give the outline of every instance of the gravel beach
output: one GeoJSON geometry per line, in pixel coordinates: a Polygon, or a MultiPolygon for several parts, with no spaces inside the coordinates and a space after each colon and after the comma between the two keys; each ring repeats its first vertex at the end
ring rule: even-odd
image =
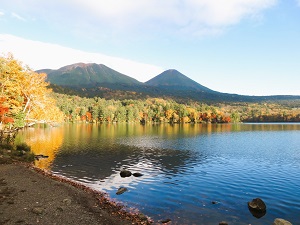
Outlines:
{"type": "Polygon", "coordinates": [[[15,164],[0,164],[0,224],[53,224],[70,224],[93,225],[91,224],[104,225],[151,224],[143,214],[131,214],[122,209],[122,206],[110,201],[105,194],[91,190],[81,185],[40,170],[26,164],[17,163],[15,164]]]}

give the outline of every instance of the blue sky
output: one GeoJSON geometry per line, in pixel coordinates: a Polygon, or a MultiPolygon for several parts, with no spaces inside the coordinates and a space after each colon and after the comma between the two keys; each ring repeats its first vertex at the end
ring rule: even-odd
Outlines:
{"type": "Polygon", "coordinates": [[[216,91],[249,95],[266,95],[287,94],[300,95],[300,0],[135,0],[112,0],[108,1],[96,0],[54,0],[50,1],[30,0],[1,0],[0,9],[0,53],[12,52],[16,58],[34,69],[49,68],[55,69],[68,64],[80,62],[89,62],[102,63],[120,72],[135,78],[143,82],[152,78],[167,69],[175,69],[201,84],[216,91]]]}

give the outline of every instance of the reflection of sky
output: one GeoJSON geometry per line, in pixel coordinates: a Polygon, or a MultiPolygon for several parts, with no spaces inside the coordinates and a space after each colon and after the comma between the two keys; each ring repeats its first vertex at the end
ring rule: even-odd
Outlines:
{"type": "MultiPolygon", "coordinates": [[[[111,197],[123,202],[131,207],[137,207],[143,212],[157,219],[169,217],[181,221],[181,224],[189,224],[196,221],[200,224],[217,224],[222,220],[227,220],[234,224],[271,224],[276,216],[298,221],[300,205],[295,199],[300,199],[300,179],[298,175],[300,171],[300,140],[299,135],[300,125],[292,124],[287,125],[277,124],[271,125],[241,124],[236,126],[226,125],[210,126],[214,129],[204,129],[192,130],[191,134],[186,128],[182,129],[174,128],[174,134],[168,127],[168,132],[161,132],[145,133],[137,135],[124,133],[112,137],[105,131],[100,130],[102,135],[95,133],[89,138],[85,138],[86,134],[79,130],[82,138],[74,143],[70,139],[68,144],[64,143],[59,154],[54,161],[53,168],[54,172],[85,183],[95,189],[107,191],[111,197]],[[267,215],[259,220],[254,220],[247,207],[247,201],[260,196],[266,201],[268,209],[267,215]],[[145,174],[141,177],[120,178],[119,173],[123,169],[145,174]],[[115,194],[117,189],[122,186],[127,187],[129,191],[119,196],[115,194]],[[246,223],[239,223],[239,217],[246,223]],[[210,203],[217,200],[216,206],[210,203]]],[[[115,133],[121,133],[114,126],[115,133]]],[[[76,138],[75,133],[71,138],[76,138]]]]}
{"type": "Polygon", "coordinates": [[[143,162],[140,162],[134,165],[130,165],[129,168],[125,168],[127,169],[133,173],[138,172],[143,174],[143,176],[139,177],[134,177],[133,175],[129,177],[122,178],[119,171],[117,171],[110,176],[101,180],[97,180],[97,181],[91,183],[90,185],[92,188],[99,189],[106,191],[114,191],[118,189],[120,187],[126,187],[131,189],[135,187],[138,183],[149,183],[154,182],[153,177],[158,175],[159,173],[158,167],[154,165],[151,161],[147,160],[143,160],[143,162]],[[130,168],[134,168],[135,169],[130,169],[130,168]],[[151,173],[148,172],[151,171],[151,173]]]}
{"type": "MultiPolygon", "coordinates": [[[[140,148],[144,148],[165,149],[183,150],[187,150],[187,149],[191,150],[192,144],[190,144],[190,141],[194,138],[182,138],[170,139],[162,137],[156,136],[142,136],[144,137],[139,137],[125,138],[127,139],[122,138],[118,140],[119,143],[124,145],[135,146],[140,148]]],[[[197,139],[198,139],[202,137],[197,137],[197,139]]]]}

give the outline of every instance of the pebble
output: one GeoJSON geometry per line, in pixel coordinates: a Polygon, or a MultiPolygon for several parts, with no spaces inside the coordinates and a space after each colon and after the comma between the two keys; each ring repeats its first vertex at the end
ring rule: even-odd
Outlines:
{"type": "Polygon", "coordinates": [[[171,219],[166,219],[161,221],[162,224],[167,223],[171,221],[171,219]]]}
{"type": "Polygon", "coordinates": [[[118,195],[122,194],[128,190],[128,189],[124,187],[120,187],[117,191],[116,194],[118,195]]]}
{"type": "Polygon", "coordinates": [[[36,207],[32,209],[32,212],[38,215],[39,215],[43,214],[45,210],[44,209],[39,207],[36,207]]]}
{"type": "Polygon", "coordinates": [[[139,177],[143,176],[143,174],[138,172],[131,174],[135,177],[139,177]]]}
{"type": "Polygon", "coordinates": [[[293,224],[288,221],[283,219],[278,218],[277,217],[274,221],[273,225],[291,225],[293,224]]]}
{"type": "Polygon", "coordinates": [[[224,221],[223,221],[218,224],[220,225],[228,225],[228,223],[224,221]]]}
{"type": "Polygon", "coordinates": [[[65,199],[64,198],[63,203],[67,205],[71,205],[72,202],[71,199],[67,199],[69,198],[65,199]]]}

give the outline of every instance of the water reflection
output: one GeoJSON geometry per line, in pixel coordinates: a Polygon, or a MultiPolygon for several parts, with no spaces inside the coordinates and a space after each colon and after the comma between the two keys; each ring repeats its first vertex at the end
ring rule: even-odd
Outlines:
{"type": "Polygon", "coordinates": [[[56,154],[59,150],[63,142],[64,128],[62,127],[48,127],[46,128],[42,125],[32,128],[27,128],[19,133],[16,141],[20,143],[25,142],[31,147],[32,152],[36,155],[44,155],[49,157],[46,159],[35,160],[35,164],[36,166],[42,169],[50,169],[53,162],[56,156],[56,154]]]}
{"type": "Polygon", "coordinates": [[[163,149],[141,148],[130,146],[116,144],[103,149],[100,149],[82,153],[72,154],[61,153],[55,160],[52,170],[64,174],[64,175],[73,177],[79,180],[84,180],[86,179],[91,181],[104,179],[113,175],[113,176],[117,174],[123,169],[127,169],[136,172],[141,172],[144,174],[155,174],[162,173],[171,174],[184,173],[188,165],[194,162],[200,162],[205,160],[205,156],[203,159],[199,159],[195,153],[188,151],[182,151],[170,149],[163,149]]]}
{"type": "Polygon", "coordinates": [[[300,179],[298,175],[300,171],[300,141],[299,136],[300,124],[218,124],[150,125],[128,124],[66,124],[63,128],[42,131],[38,129],[24,131],[22,138],[35,145],[34,149],[44,149],[48,142],[48,147],[52,152],[38,152],[38,154],[52,154],[51,159],[43,168],[50,168],[53,172],[73,179],[99,190],[107,191],[111,197],[121,201],[131,207],[136,207],[157,220],[168,217],[180,224],[217,224],[224,219],[232,224],[271,224],[276,217],[284,217],[292,221],[297,221],[300,208],[300,203],[293,200],[300,198],[300,179]],[[246,203],[257,196],[262,198],[267,202],[268,212],[264,217],[258,220],[250,214],[246,203]],[[141,177],[120,178],[119,172],[124,169],[145,174],[141,177]],[[115,191],[122,186],[128,188],[128,192],[117,196],[115,191]],[[213,200],[219,204],[212,204],[213,200]]]}

